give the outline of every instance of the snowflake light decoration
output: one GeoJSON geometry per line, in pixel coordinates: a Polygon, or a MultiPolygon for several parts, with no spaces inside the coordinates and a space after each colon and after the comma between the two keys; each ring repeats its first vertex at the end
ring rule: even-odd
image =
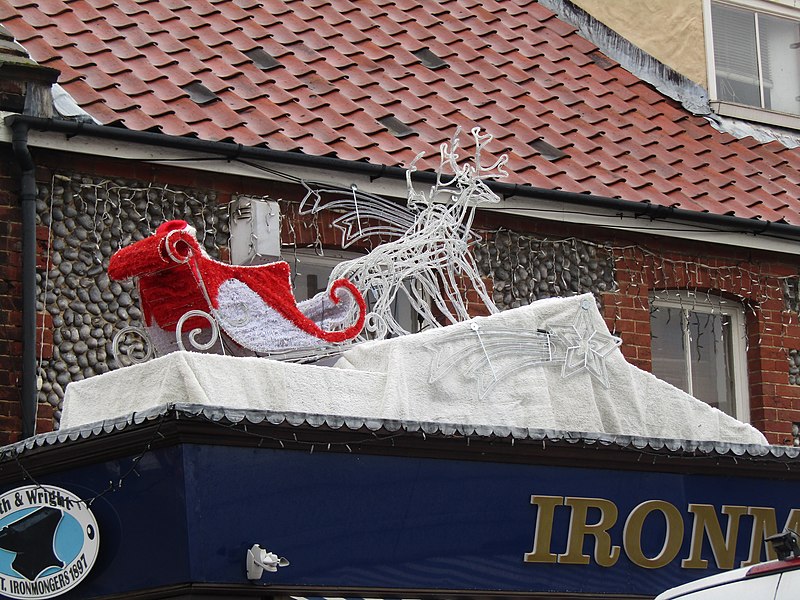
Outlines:
{"type": "Polygon", "coordinates": [[[609,386],[608,375],[605,362],[606,357],[614,350],[622,344],[621,339],[599,330],[595,329],[589,317],[589,300],[584,298],[572,324],[564,325],[553,325],[548,328],[556,339],[567,348],[561,375],[565,378],[585,370],[606,388],[609,386]]]}

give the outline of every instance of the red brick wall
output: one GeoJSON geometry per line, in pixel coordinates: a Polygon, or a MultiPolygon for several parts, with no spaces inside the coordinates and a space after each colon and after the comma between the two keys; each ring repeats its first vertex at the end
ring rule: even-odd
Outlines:
{"type": "Polygon", "coordinates": [[[667,288],[706,291],[742,302],[745,309],[748,347],[747,353],[751,423],[763,432],[771,443],[792,444],[792,422],[800,422],[800,386],[789,384],[788,350],[800,347],[800,327],[797,314],[786,309],[782,294],[780,278],[796,275],[798,270],[788,262],[742,260],[735,249],[722,256],[688,254],[666,251],[656,259],[635,250],[627,249],[619,253],[616,272],[619,290],[602,295],[604,316],[608,324],[623,340],[622,352],[631,363],[645,370],[651,370],[649,293],[667,288]]]}
{"type": "Polygon", "coordinates": [[[21,213],[17,196],[18,178],[12,170],[13,158],[8,147],[0,147],[0,444],[6,444],[18,440],[21,432],[21,399],[22,347],[21,309],[22,300],[21,259],[21,213]]]}

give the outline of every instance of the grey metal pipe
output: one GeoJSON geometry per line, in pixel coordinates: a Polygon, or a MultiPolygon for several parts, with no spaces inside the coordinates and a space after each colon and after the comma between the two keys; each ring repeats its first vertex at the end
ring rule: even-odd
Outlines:
{"type": "Polygon", "coordinates": [[[22,435],[24,439],[35,434],[38,397],[36,347],[36,192],[35,165],[28,146],[29,125],[22,120],[11,124],[12,132],[12,146],[14,154],[21,171],[21,188],[20,195],[22,214],[22,341],[23,348],[22,389],[21,405],[22,413],[22,435]]]}

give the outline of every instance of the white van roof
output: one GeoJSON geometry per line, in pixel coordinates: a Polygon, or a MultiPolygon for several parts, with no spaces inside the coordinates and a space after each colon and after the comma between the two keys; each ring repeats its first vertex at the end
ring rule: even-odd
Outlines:
{"type": "Polygon", "coordinates": [[[672,588],[658,595],[654,600],[669,600],[679,598],[695,592],[727,584],[747,578],[766,576],[789,570],[800,569],[800,557],[791,559],[770,561],[753,566],[736,569],[707,577],[672,588]]]}

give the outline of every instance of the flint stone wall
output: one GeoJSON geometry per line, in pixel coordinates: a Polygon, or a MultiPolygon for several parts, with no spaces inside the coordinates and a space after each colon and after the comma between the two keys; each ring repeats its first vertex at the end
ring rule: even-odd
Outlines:
{"type": "Polygon", "coordinates": [[[132,281],[112,282],[107,275],[109,257],[120,248],[151,235],[159,224],[167,220],[184,219],[197,229],[198,239],[212,257],[219,258],[219,248],[227,247],[229,234],[227,206],[218,204],[214,193],[186,188],[170,187],[123,179],[109,180],[78,175],[53,177],[53,186],[40,186],[38,190],[37,213],[40,224],[50,230],[49,265],[37,274],[38,296],[37,311],[49,314],[52,320],[53,353],[51,358],[41,360],[40,369],[43,384],[38,396],[55,408],[55,419],[60,420],[60,409],[66,384],[117,368],[112,351],[114,336],[124,327],[142,325],[136,287],[132,281]]]}
{"type": "Polygon", "coordinates": [[[536,300],[553,297],[568,296],[590,292],[597,297],[603,292],[616,290],[616,286],[613,256],[605,248],[575,239],[561,240],[550,240],[509,231],[502,231],[484,236],[485,240],[476,245],[474,251],[476,260],[482,276],[493,278],[493,298],[496,305],[502,310],[526,305],[536,300]]]}

